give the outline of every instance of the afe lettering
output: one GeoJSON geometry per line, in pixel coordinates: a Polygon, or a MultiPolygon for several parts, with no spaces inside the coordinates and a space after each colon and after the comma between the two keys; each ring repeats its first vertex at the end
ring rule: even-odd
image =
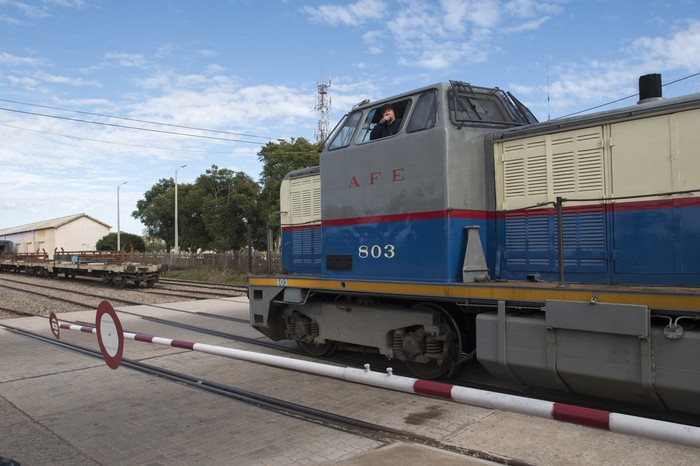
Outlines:
{"type": "MultiPolygon", "coordinates": [[[[397,182],[404,181],[405,177],[405,168],[396,168],[392,170],[390,175],[392,183],[397,182]]],[[[382,179],[383,172],[379,171],[374,172],[370,172],[368,175],[368,183],[364,185],[372,185],[380,183],[382,179]]],[[[348,185],[348,188],[360,187],[361,185],[356,176],[352,176],[348,185]]]]}

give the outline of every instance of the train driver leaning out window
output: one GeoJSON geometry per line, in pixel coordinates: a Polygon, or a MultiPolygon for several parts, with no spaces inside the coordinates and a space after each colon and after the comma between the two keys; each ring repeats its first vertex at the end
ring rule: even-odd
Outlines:
{"type": "Polygon", "coordinates": [[[370,140],[373,140],[396,134],[401,126],[401,119],[396,117],[396,114],[394,108],[391,104],[387,104],[380,108],[380,113],[382,116],[378,123],[373,128],[370,135],[370,140]]]}

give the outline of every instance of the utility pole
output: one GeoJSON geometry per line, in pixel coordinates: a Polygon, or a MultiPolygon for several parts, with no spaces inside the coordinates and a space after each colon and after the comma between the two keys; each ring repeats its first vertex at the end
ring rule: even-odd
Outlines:
{"type": "Polygon", "coordinates": [[[179,254],[179,246],[178,223],[178,178],[177,173],[180,168],[184,168],[188,165],[186,164],[179,167],[175,169],[174,188],[174,195],[175,199],[174,210],[174,226],[175,230],[174,247],[174,252],[179,254]]]}
{"type": "Polygon", "coordinates": [[[118,228],[117,237],[117,251],[121,251],[120,232],[121,232],[120,227],[120,186],[128,183],[128,181],[125,181],[117,186],[117,230],[118,228]]]}

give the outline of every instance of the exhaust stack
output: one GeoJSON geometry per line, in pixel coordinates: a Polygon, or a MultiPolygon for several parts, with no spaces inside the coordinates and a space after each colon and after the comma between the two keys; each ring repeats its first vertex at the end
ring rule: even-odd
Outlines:
{"type": "Polygon", "coordinates": [[[662,99],[662,82],[660,74],[650,74],[639,77],[639,100],[636,104],[642,104],[657,101],[662,99]]]}

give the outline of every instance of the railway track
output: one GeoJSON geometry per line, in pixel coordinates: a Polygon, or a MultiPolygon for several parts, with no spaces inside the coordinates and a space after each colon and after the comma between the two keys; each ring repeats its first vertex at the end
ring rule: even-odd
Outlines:
{"type": "Polygon", "coordinates": [[[0,278],[0,287],[8,291],[0,300],[0,304],[4,304],[5,312],[10,313],[21,311],[21,307],[35,304],[37,299],[44,303],[44,310],[38,314],[47,314],[52,310],[56,310],[56,302],[70,305],[59,308],[62,311],[95,308],[101,300],[106,299],[122,305],[155,305],[175,301],[236,297],[243,295],[242,288],[225,287],[215,291],[209,287],[205,290],[195,289],[191,286],[184,288],[159,289],[149,288],[118,289],[106,287],[98,281],[92,280],[67,280],[59,285],[53,280],[24,276],[9,276],[2,274],[0,278]],[[12,306],[8,302],[13,300],[17,301],[17,305],[12,306]]]}
{"type": "MultiPolygon", "coordinates": [[[[468,458],[476,458],[499,464],[522,466],[528,466],[532,463],[447,443],[431,437],[346,416],[336,414],[309,406],[283,400],[233,386],[201,378],[197,376],[168,369],[133,359],[122,358],[121,366],[162,379],[185,385],[194,390],[210,393],[282,415],[291,417],[388,444],[399,441],[422,445],[468,458]]],[[[97,359],[102,359],[102,355],[99,351],[80,345],[58,340],[0,322],[1,327],[20,335],[49,345],[97,359]]]]}
{"type": "MultiPolygon", "coordinates": [[[[680,413],[671,413],[637,405],[628,405],[624,403],[601,399],[572,395],[552,390],[544,390],[526,386],[513,386],[497,382],[478,364],[465,363],[459,371],[443,381],[455,385],[541,399],[547,399],[565,403],[582,405],[593,408],[622,412],[628,414],[693,425],[700,426],[700,419],[680,413]]],[[[247,344],[305,358],[309,355],[290,343],[276,342],[260,337],[253,338],[236,334],[233,330],[220,331],[220,324],[214,324],[215,329],[184,322],[178,316],[183,314],[228,321],[248,327],[249,323],[247,319],[197,312],[185,311],[163,304],[151,303],[116,297],[107,297],[102,293],[69,291],[92,298],[103,299],[127,305],[142,305],[147,304],[174,314],[172,318],[153,317],[144,315],[134,311],[120,310],[120,314],[136,316],[148,322],[160,325],[247,344]]],[[[385,371],[390,367],[396,375],[413,376],[399,361],[390,361],[379,355],[360,347],[352,347],[318,359],[350,367],[360,367],[369,362],[374,370],[385,371]]],[[[96,309],[98,301],[87,302],[72,298],[57,296],[56,292],[65,291],[59,287],[31,284],[49,289],[49,292],[24,289],[20,286],[11,286],[0,281],[0,287],[70,304],[83,309],[96,309]]],[[[33,315],[47,315],[42,313],[0,305],[0,311],[22,316],[33,315]]],[[[94,325],[94,322],[74,322],[80,325],[94,325]]],[[[20,285],[27,285],[15,280],[5,280],[20,285]]],[[[183,292],[183,296],[195,299],[188,295],[183,292]]],[[[136,293],[140,297],[145,293],[136,293]]],[[[114,290],[121,293],[124,290],[114,290]]]]}
{"type": "Polygon", "coordinates": [[[247,293],[247,286],[226,284],[208,283],[190,280],[174,279],[163,278],[161,277],[158,283],[162,285],[169,285],[190,286],[200,288],[205,288],[227,290],[234,292],[247,293]]]}

